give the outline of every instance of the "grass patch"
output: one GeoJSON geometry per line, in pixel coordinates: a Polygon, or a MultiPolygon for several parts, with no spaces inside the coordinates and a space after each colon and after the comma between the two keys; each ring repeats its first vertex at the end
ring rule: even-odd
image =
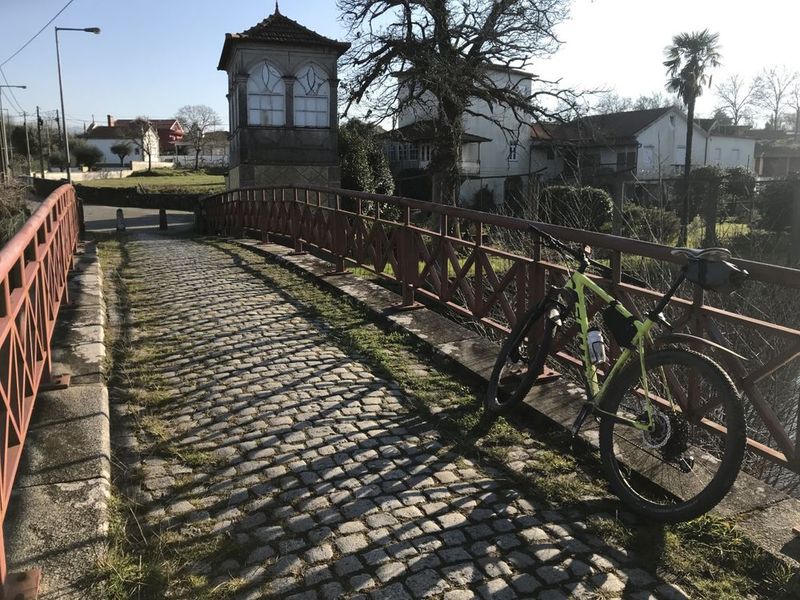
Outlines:
{"type": "MultiPolygon", "coordinates": [[[[166,522],[156,527],[147,527],[143,513],[146,508],[136,503],[133,491],[141,482],[142,474],[137,462],[132,466],[115,452],[112,493],[109,505],[109,543],[106,555],[97,563],[94,576],[90,582],[92,597],[113,600],[174,597],[219,600],[231,599],[248,584],[243,580],[220,574],[217,567],[229,558],[243,564],[253,547],[239,542],[229,533],[212,532],[210,522],[175,525],[166,522]]],[[[131,409],[128,414],[144,453],[178,461],[189,468],[214,467],[218,460],[209,453],[175,446],[168,422],[159,416],[160,410],[173,398],[153,364],[162,363],[175,353],[174,340],[170,339],[158,344],[133,340],[131,328],[128,324],[112,330],[108,338],[112,346],[109,383],[112,403],[127,404],[131,409]]],[[[133,305],[137,307],[135,327],[144,334],[155,313],[147,311],[148,296],[129,271],[129,259],[124,241],[107,236],[99,241],[99,251],[106,277],[107,297],[116,299],[117,308],[128,316],[133,305]]],[[[178,488],[193,485],[189,479],[182,481],[178,478],[178,488]]]]}
{"type": "Polygon", "coordinates": [[[81,187],[115,189],[134,188],[138,187],[151,192],[165,192],[209,194],[225,190],[225,176],[191,171],[175,171],[168,169],[158,169],[149,175],[145,175],[146,171],[123,178],[85,180],[76,185],[77,189],[81,187]]]}

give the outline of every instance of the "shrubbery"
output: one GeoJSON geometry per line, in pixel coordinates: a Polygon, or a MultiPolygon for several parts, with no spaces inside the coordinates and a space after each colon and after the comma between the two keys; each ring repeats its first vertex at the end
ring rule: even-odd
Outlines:
{"type": "Polygon", "coordinates": [[[92,168],[100,162],[103,158],[103,152],[98,148],[84,142],[76,142],[71,149],[72,157],[74,158],[77,165],[81,165],[92,168]]]}
{"type": "Polygon", "coordinates": [[[623,235],[634,238],[669,245],[673,243],[677,237],[680,230],[680,219],[674,212],[658,208],[646,207],[634,204],[627,204],[623,210],[623,235]]]}
{"type": "Polygon", "coordinates": [[[25,201],[24,189],[18,186],[10,185],[0,186],[0,248],[24,225],[30,214],[25,201]]]}
{"type": "Polygon", "coordinates": [[[791,225],[792,218],[793,182],[779,181],[764,184],[759,191],[756,202],[761,217],[759,224],[762,228],[775,232],[783,231],[791,225]]]}
{"type": "Polygon", "coordinates": [[[543,221],[558,225],[594,231],[600,231],[612,219],[613,204],[611,196],[603,190],[590,187],[551,186],[543,189],[539,202],[539,218],[543,221]]]}

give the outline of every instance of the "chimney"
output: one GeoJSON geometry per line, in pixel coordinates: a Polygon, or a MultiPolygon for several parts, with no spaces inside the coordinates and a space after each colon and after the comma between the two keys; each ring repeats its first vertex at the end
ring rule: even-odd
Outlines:
{"type": "Polygon", "coordinates": [[[115,120],[112,115],[108,114],[107,117],[107,123],[108,127],[112,127],[115,126],[115,120]]]}

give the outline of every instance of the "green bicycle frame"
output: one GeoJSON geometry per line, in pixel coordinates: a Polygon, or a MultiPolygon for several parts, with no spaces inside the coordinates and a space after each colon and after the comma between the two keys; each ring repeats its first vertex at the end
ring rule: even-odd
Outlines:
{"type": "Polygon", "coordinates": [[[615,377],[631,358],[635,351],[626,347],[613,365],[601,385],[599,380],[597,367],[591,362],[588,343],[589,321],[586,305],[586,289],[590,291],[608,305],[612,305],[624,318],[632,319],[637,332],[631,342],[639,356],[642,373],[642,382],[646,398],[649,398],[647,381],[644,362],[644,344],[655,322],[648,317],[643,321],[639,320],[611,295],[580,271],[574,271],[564,288],[573,291],[576,295],[575,314],[579,326],[588,396],[594,411],[610,416],[616,420],[641,430],[647,430],[653,427],[654,419],[652,402],[646,402],[648,422],[641,422],[614,415],[599,408],[601,401],[615,377]]]}

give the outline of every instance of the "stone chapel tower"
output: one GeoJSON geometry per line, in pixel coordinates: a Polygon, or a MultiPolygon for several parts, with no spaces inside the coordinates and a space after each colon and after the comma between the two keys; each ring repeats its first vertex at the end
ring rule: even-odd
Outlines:
{"type": "Polygon", "coordinates": [[[338,162],[337,59],[349,48],[349,44],[330,39],[308,29],[281,14],[276,1],[275,13],[242,33],[226,34],[218,69],[228,72],[228,91],[230,131],[230,159],[229,188],[285,184],[338,186],[340,181],[338,162]]]}

